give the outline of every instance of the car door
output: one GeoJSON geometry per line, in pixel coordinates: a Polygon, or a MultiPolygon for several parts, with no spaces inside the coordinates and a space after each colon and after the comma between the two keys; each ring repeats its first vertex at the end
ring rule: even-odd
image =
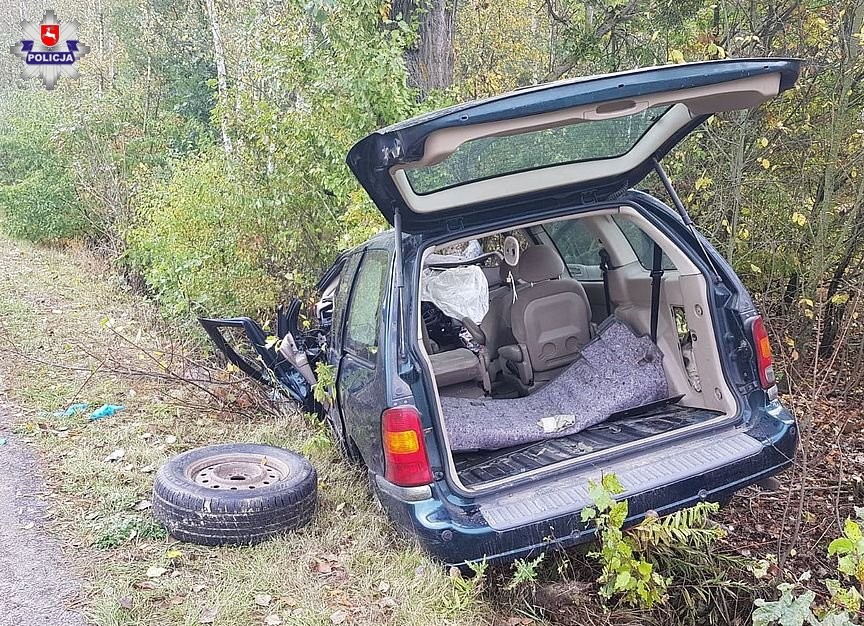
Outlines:
{"type": "Polygon", "coordinates": [[[382,323],[392,270],[392,254],[385,249],[367,249],[360,260],[359,269],[351,287],[340,345],[341,359],[337,379],[337,392],[339,404],[346,431],[368,465],[374,466],[373,459],[380,456],[380,418],[386,404],[386,385],[382,362],[384,336],[382,323]]]}
{"type": "Polygon", "coordinates": [[[306,412],[320,414],[323,407],[314,399],[315,369],[318,362],[325,361],[338,367],[339,355],[341,320],[347,301],[347,292],[360,259],[360,254],[343,253],[319,282],[318,289],[322,290],[339,277],[345,278],[340,284],[342,299],[338,298],[329,323],[319,328],[309,328],[299,322],[303,304],[295,297],[288,306],[279,306],[276,314],[275,333],[266,331],[255,321],[247,317],[225,318],[199,318],[199,321],[219,352],[234,366],[257,381],[277,389],[299,402],[306,412]]]}

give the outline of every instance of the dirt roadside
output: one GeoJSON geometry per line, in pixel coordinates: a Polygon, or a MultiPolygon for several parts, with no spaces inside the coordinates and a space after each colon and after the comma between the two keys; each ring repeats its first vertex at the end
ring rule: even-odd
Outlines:
{"type": "Polygon", "coordinates": [[[53,515],[38,462],[32,449],[23,439],[12,432],[8,408],[0,405],[0,438],[6,442],[0,447],[0,476],[6,477],[0,483],[0,626],[19,626],[24,624],[78,626],[86,623],[81,614],[68,607],[76,600],[80,585],[71,572],[60,546],[60,541],[51,534],[50,522],[53,515]]]}
{"type": "Polygon", "coordinates": [[[79,626],[73,617],[39,613],[53,593],[68,601],[76,587],[62,576],[59,546],[75,546],[67,551],[81,582],[78,607],[95,626],[259,626],[264,623],[309,626],[327,624],[401,626],[477,626],[508,623],[521,608],[493,605],[479,596],[478,588],[452,576],[425,556],[414,543],[398,536],[370,497],[366,476],[341,460],[320,423],[301,414],[292,403],[257,405],[248,383],[234,384],[202,354],[203,334],[196,326],[161,319],[153,304],[133,294],[114,273],[83,253],[57,251],[0,238],[0,396],[10,408],[0,424],[0,436],[8,440],[0,449],[0,507],[0,542],[0,626],[34,624],[79,626]],[[313,522],[301,530],[250,548],[211,548],[173,542],[153,518],[148,508],[154,473],[169,457],[197,446],[231,441],[265,443],[300,451],[318,468],[320,505],[313,522]],[[20,546],[43,535],[48,510],[37,495],[22,500],[14,496],[42,490],[33,466],[37,457],[51,493],[51,525],[58,540],[31,544],[40,561],[20,546]],[[125,406],[114,416],[94,421],[88,418],[89,411],[106,403],[125,406]],[[67,406],[88,402],[88,411],[63,416],[67,406]],[[2,477],[26,475],[24,488],[2,477]],[[33,566],[29,579],[19,569],[33,566]],[[33,441],[33,453],[20,440],[33,441]],[[5,606],[13,597],[20,608],[5,606]]]}

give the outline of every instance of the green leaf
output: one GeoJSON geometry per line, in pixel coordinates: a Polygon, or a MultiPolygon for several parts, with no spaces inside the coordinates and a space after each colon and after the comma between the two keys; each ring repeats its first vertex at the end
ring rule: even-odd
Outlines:
{"type": "Polygon", "coordinates": [[[832,540],[828,547],[828,555],[830,556],[836,554],[845,554],[851,552],[854,547],[853,541],[845,537],[843,537],[832,540]]]}
{"type": "Polygon", "coordinates": [[[844,535],[850,539],[854,542],[862,538],[862,534],[861,530],[859,526],[856,522],[849,518],[847,518],[844,524],[844,535]]]}
{"type": "Polygon", "coordinates": [[[842,557],[838,559],[838,570],[843,573],[849,576],[854,576],[856,572],[856,567],[855,560],[851,556],[847,555],[842,557]]]}
{"type": "Polygon", "coordinates": [[[601,484],[610,494],[616,495],[624,492],[625,489],[616,474],[604,474],[601,480],[601,484]]]}
{"type": "Polygon", "coordinates": [[[818,625],[816,618],[811,609],[812,603],[815,598],[815,593],[811,591],[806,592],[797,598],[792,594],[791,590],[787,588],[776,602],[770,602],[760,599],[755,600],[756,607],[752,615],[753,626],[767,626],[778,623],[782,626],[801,626],[805,624],[818,625]]]}
{"type": "Polygon", "coordinates": [[[619,572],[616,578],[615,583],[615,590],[617,591],[626,590],[630,584],[632,580],[632,576],[630,572],[625,570],[626,571],[619,572]]]}
{"type": "Polygon", "coordinates": [[[600,484],[591,482],[593,483],[589,483],[588,495],[599,512],[604,512],[609,509],[613,502],[612,498],[607,490],[600,484]]]}

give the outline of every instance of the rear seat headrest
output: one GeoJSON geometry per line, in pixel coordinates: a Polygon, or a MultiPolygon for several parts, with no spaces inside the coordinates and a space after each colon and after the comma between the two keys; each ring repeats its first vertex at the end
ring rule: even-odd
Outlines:
{"type": "Polygon", "coordinates": [[[543,245],[536,245],[526,248],[522,253],[518,265],[519,277],[524,281],[532,283],[560,277],[565,268],[560,256],[553,248],[543,245]]]}

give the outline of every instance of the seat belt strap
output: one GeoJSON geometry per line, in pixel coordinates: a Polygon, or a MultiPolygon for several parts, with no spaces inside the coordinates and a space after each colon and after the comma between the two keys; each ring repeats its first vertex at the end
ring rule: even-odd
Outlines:
{"type": "Polygon", "coordinates": [[[606,312],[606,316],[609,317],[612,312],[612,304],[610,298],[608,278],[608,271],[610,267],[610,258],[608,252],[605,248],[600,248],[599,252],[600,262],[600,267],[602,275],[603,287],[606,312]]]}
{"type": "Polygon", "coordinates": [[[661,247],[655,242],[653,245],[653,251],[652,268],[650,274],[652,281],[651,315],[650,324],[650,338],[656,345],[659,308],[660,292],[661,280],[664,273],[662,266],[662,257],[663,253],[661,247]]]}

